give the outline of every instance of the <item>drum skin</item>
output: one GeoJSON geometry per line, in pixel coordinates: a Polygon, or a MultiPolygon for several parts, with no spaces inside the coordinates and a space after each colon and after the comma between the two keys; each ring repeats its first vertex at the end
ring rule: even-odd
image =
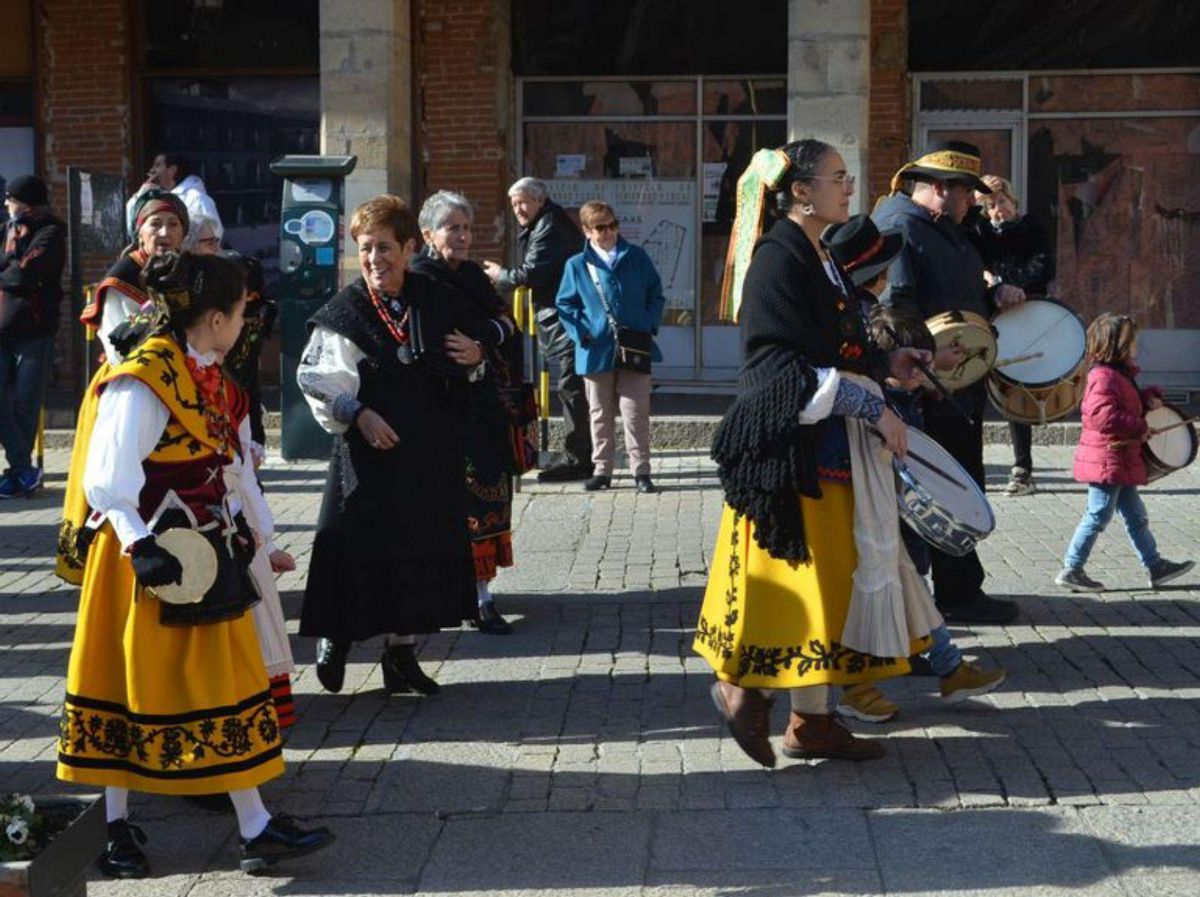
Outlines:
{"type": "Polygon", "coordinates": [[[967,311],[949,311],[929,318],[926,322],[938,349],[954,345],[962,346],[968,356],[954,369],[947,371],[938,370],[938,376],[950,391],[957,391],[985,378],[996,361],[997,343],[991,326],[983,316],[967,311]]]}
{"type": "Polygon", "coordinates": [[[896,476],[897,500],[902,520],[928,543],[948,554],[960,557],[972,552],[979,541],[987,537],[995,528],[995,516],[985,494],[967,471],[934,439],[921,431],[911,428],[908,432],[909,452],[906,464],[893,459],[896,476]]]}
{"type": "MultiPolygon", "coordinates": [[[[1171,430],[1153,435],[1141,448],[1146,469],[1148,482],[1153,482],[1173,472],[1188,466],[1196,459],[1198,447],[1197,433],[1193,424],[1189,423],[1184,426],[1177,426],[1171,430]]],[[[1186,420],[1187,416],[1177,407],[1167,402],[1158,408],[1149,410],[1145,415],[1147,424],[1152,430],[1161,429],[1186,420]]]]}

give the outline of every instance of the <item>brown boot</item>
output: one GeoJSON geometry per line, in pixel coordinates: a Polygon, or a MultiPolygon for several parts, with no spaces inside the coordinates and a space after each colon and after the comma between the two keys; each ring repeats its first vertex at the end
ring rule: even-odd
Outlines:
{"type": "Polygon", "coordinates": [[[808,759],[821,758],[859,761],[882,758],[885,754],[886,748],[883,742],[855,737],[835,716],[827,714],[802,714],[792,711],[784,738],[782,750],[785,756],[795,759],[808,759]]]}
{"type": "Polygon", "coordinates": [[[771,701],[756,689],[745,689],[720,680],[711,687],[710,694],[715,706],[725,720],[729,730],[739,747],[754,761],[766,767],[775,767],[776,757],[769,740],[769,721],[771,701]]]}

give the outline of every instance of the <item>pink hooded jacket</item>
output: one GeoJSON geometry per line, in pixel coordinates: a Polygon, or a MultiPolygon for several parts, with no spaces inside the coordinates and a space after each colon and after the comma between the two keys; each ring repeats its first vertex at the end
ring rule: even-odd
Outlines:
{"type": "Polygon", "coordinates": [[[1139,440],[1149,428],[1144,417],[1149,399],[1161,395],[1157,387],[1139,390],[1135,381],[1138,368],[1099,363],[1090,368],[1081,409],[1082,432],[1075,456],[1073,474],[1075,481],[1091,484],[1116,485],[1146,485],[1147,477],[1140,441],[1114,448],[1111,443],[1124,440],[1139,440]]]}

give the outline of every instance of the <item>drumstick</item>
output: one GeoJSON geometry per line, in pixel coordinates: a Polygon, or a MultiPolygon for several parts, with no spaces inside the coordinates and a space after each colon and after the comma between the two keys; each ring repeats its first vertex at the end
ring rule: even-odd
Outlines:
{"type": "MultiPolygon", "coordinates": [[[[958,403],[953,394],[933,372],[932,368],[913,358],[913,363],[930,381],[957,412],[974,427],[975,419],[958,403]]],[[[884,329],[895,343],[897,348],[904,347],[899,337],[890,325],[881,322],[884,329]]]]}
{"type": "Polygon", "coordinates": [[[1043,357],[1044,353],[1042,351],[1012,357],[997,361],[993,367],[998,368],[1027,361],[1043,357]]]}
{"type": "MultiPolygon", "coordinates": [[[[1200,421],[1200,417],[1191,417],[1193,418],[1184,419],[1163,427],[1149,430],[1148,435],[1152,437],[1168,431],[1200,421]]],[[[1140,438],[1125,439],[1108,443],[1108,448],[1115,448],[1140,443],[1144,440],[1140,438]]]]}

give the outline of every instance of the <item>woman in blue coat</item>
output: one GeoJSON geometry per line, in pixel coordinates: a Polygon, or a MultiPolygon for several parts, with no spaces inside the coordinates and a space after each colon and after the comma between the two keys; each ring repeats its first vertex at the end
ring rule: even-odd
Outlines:
{"type": "MultiPolygon", "coordinates": [[[[635,343],[639,334],[657,334],[665,303],[659,276],[646,251],[621,239],[616,215],[609,204],[594,200],[581,206],[580,218],[587,241],[584,251],[568,260],[556,299],[560,321],[575,345],[575,369],[583,375],[589,407],[593,452],[593,475],[584,485],[588,492],[611,488],[615,452],[614,421],[619,408],[624,425],[626,446],[638,491],[649,494],[657,491],[650,477],[650,410],[651,374],[617,365],[616,328],[628,329],[635,343]]],[[[652,360],[661,361],[661,353],[651,341],[652,360]]]]}

